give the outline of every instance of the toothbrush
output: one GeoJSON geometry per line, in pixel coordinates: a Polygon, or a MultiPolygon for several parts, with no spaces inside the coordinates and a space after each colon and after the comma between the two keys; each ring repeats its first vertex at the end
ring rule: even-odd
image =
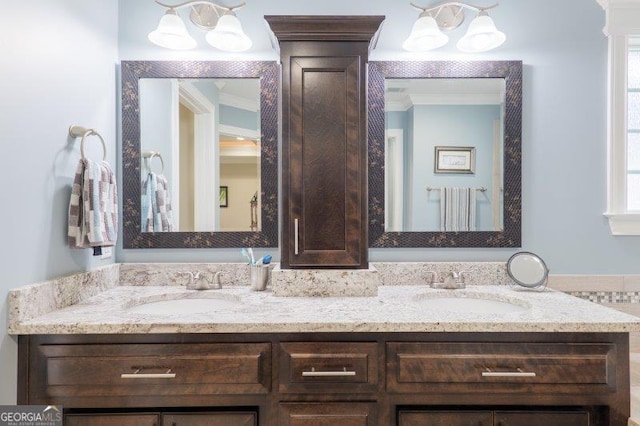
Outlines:
{"type": "Polygon", "coordinates": [[[260,265],[260,266],[264,265],[268,265],[271,261],[272,257],[271,255],[266,255],[257,260],[256,265],[260,265]]]}
{"type": "Polygon", "coordinates": [[[250,256],[250,260],[252,265],[255,265],[255,260],[252,248],[248,248],[247,250],[250,256]]]}
{"type": "Polygon", "coordinates": [[[246,248],[242,248],[241,250],[241,254],[248,259],[249,263],[250,265],[252,260],[252,259],[248,252],[246,248]]]}

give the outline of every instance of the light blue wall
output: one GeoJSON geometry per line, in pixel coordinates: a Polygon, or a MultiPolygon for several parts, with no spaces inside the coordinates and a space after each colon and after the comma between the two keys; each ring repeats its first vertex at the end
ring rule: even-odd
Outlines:
{"type": "MultiPolygon", "coordinates": [[[[0,162],[1,199],[0,220],[3,229],[0,253],[0,405],[16,404],[16,388],[17,346],[14,339],[6,334],[7,316],[6,296],[9,289],[108,264],[114,260],[94,260],[89,250],[70,250],[66,244],[67,211],[72,181],[80,154],[80,141],[67,138],[68,126],[77,124],[95,128],[104,138],[108,151],[108,160],[115,168],[116,154],[116,66],[118,61],[117,48],[117,2],[110,0],[34,0],[28,1],[3,2],[0,23],[2,38],[0,53],[2,60],[0,84],[0,162]]],[[[96,137],[86,140],[87,155],[91,158],[100,158],[103,152],[96,137]]]]}
{"type": "Polygon", "coordinates": [[[385,113],[385,118],[386,122],[385,129],[402,129],[403,131],[407,130],[407,111],[390,111],[385,113]]]}
{"type": "MultiPolygon", "coordinates": [[[[295,0],[251,1],[237,13],[255,46],[246,54],[222,54],[204,44],[203,35],[193,31],[200,46],[192,52],[172,52],[150,45],[145,37],[156,25],[163,12],[159,7],[145,0],[119,0],[120,8],[120,59],[259,59],[274,60],[279,57],[271,48],[263,19],[266,14],[378,14],[387,16],[377,46],[370,56],[370,60],[522,60],[524,64],[523,123],[523,249],[537,252],[546,260],[553,273],[597,274],[602,273],[640,273],[640,237],[612,237],[607,222],[602,214],[606,208],[606,107],[607,41],[602,32],[605,14],[596,0],[526,0],[503,2],[491,12],[497,26],[508,35],[506,43],[499,49],[480,55],[463,54],[456,51],[455,44],[469,24],[449,33],[451,41],[443,50],[421,54],[405,52],[400,48],[418,14],[410,5],[392,0],[327,0],[320,2],[303,2],[295,0]],[[567,25],[566,16],[571,16],[571,24],[567,25]]],[[[505,260],[518,249],[376,249],[369,252],[371,261],[452,260],[505,260]]],[[[237,250],[118,250],[118,260],[124,262],[147,261],[204,261],[241,260],[237,250]]]]}
{"type": "MultiPolygon", "coordinates": [[[[140,130],[141,150],[157,151],[161,154],[164,164],[164,170],[162,164],[158,158],[149,159],[142,164],[148,164],[151,170],[156,173],[161,173],[172,183],[173,170],[171,158],[172,148],[172,83],[172,79],[164,79],[146,78],[140,80],[139,90],[140,96],[140,130]]],[[[140,169],[142,182],[146,179],[149,170],[145,167],[140,169]]],[[[141,223],[145,223],[143,218],[141,223]]]]}
{"type": "Polygon", "coordinates": [[[199,79],[197,80],[191,80],[193,84],[210,102],[216,106],[218,106],[219,100],[219,90],[215,83],[215,80],[209,79],[199,79]]]}
{"type": "Polygon", "coordinates": [[[220,107],[220,124],[256,131],[259,130],[259,118],[258,113],[227,105],[222,104],[220,107]]]}
{"type": "Polygon", "coordinates": [[[493,231],[492,201],[493,145],[493,124],[499,117],[501,107],[497,105],[418,105],[413,108],[414,128],[413,147],[413,155],[407,159],[413,163],[413,173],[411,179],[415,184],[411,193],[413,201],[412,218],[412,231],[436,231],[440,229],[440,192],[436,190],[426,191],[426,187],[438,188],[443,187],[469,187],[476,188],[485,187],[487,192],[476,192],[477,198],[476,209],[477,219],[476,223],[478,231],[493,231]],[[471,146],[476,148],[475,174],[434,174],[435,146],[471,146]]]}

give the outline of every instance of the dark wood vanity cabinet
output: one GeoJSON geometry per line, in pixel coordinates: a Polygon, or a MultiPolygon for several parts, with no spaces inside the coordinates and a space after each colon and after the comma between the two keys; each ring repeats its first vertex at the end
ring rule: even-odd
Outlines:
{"type": "Polygon", "coordinates": [[[281,262],[282,268],[368,268],[368,240],[366,66],[370,43],[384,18],[379,16],[265,16],[279,42],[282,64],[282,77],[283,216],[281,262]]]}
{"type": "Polygon", "coordinates": [[[198,426],[202,425],[231,426],[481,426],[627,426],[630,408],[628,333],[334,333],[230,334],[68,335],[19,336],[18,404],[59,405],[64,407],[65,424],[73,426],[198,426]]]}

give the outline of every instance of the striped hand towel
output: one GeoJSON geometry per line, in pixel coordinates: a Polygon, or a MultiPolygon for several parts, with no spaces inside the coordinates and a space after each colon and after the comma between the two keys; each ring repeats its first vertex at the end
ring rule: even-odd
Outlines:
{"type": "Polygon", "coordinates": [[[476,192],[475,188],[463,188],[441,187],[440,214],[440,230],[443,232],[455,232],[476,231],[476,192]]]}
{"type": "Polygon", "coordinates": [[[172,208],[170,200],[170,194],[168,180],[161,174],[157,174],[153,172],[148,172],[146,180],[142,183],[141,194],[141,216],[142,232],[169,232],[173,231],[173,221],[172,208]]]}
{"type": "Polygon", "coordinates": [[[118,218],[117,187],[115,175],[107,162],[103,161],[99,163],[86,159],[81,159],[78,164],[73,184],[68,213],[68,243],[71,248],[81,248],[114,246],[117,239],[118,218]]]}

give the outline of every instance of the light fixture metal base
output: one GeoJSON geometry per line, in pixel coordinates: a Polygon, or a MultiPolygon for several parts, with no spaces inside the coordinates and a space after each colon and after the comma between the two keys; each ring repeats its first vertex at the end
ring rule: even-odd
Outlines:
{"type": "Polygon", "coordinates": [[[447,5],[441,7],[438,11],[434,17],[438,25],[441,30],[451,31],[459,27],[464,21],[464,15],[462,6],[452,5],[447,5]]]}
{"type": "Polygon", "coordinates": [[[191,11],[189,16],[192,23],[197,27],[204,30],[210,30],[215,28],[222,13],[217,8],[215,4],[199,4],[191,6],[191,11]]]}

